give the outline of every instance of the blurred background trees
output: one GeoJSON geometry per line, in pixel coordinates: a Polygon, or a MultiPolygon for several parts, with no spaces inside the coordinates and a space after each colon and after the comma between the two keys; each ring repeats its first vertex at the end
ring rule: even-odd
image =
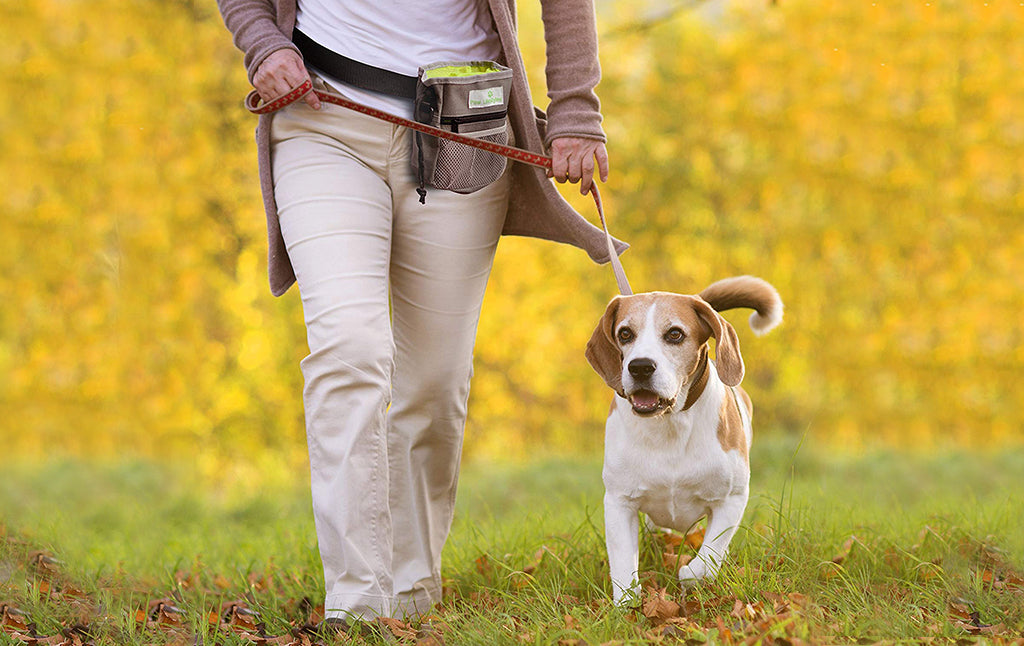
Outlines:
{"type": "MultiPolygon", "coordinates": [[[[598,5],[605,77],[600,89],[613,168],[604,196],[614,232],[633,245],[623,258],[635,290],[694,292],[722,276],[755,273],[776,285],[787,304],[785,324],[766,338],[754,339],[741,312],[729,315],[741,336],[760,432],[797,433],[846,446],[883,442],[912,445],[1019,442],[1024,424],[1024,318],[1024,185],[1024,8],[1015,3],[891,3],[737,2],[715,12],[655,11],[647,21],[633,2],[609,0],[598,5]]],[[[0,42],[0,178],[0,270],[4,299],[0,314],[0,452],[15,456],[47,453],[193,455],[214,470],[241,456],[251,463],[305,459],[298,362],[306,352],[298,293],[274,300],[267,289],[263,214],[256,177],[252,119],[240,106],[248,87],[240,59],[211,2],[139,0],[25,0],[5,3],[0,42]]],[[[501,244],[479,332],[466,453],[484,456],[599,450],[609,393],[583,360],[583,347],[615,288],[611,273],[573,248],[507,237],[501,244]]],[[[520,30],[538,105],[544,105],[543,48],[537,2],[521,1],[520,30]]],[[[591,204],[566,190],[581,212],[594,219],[591,204]]]]}

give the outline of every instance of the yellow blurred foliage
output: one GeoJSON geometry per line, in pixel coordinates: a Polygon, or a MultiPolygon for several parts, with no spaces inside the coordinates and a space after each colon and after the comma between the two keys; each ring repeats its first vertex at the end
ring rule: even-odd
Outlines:
{"type": "MultiPolygon", "coordinates": [[[[1020,441],[1024,415],[1022,311],[1024,307],[1024,76],[1024,8],[1015,3],[737,3],[723,14],[685,14],[645,24],[630,1],[600,2],[604,73],[601,95],[613,169],[604,195],[614,231],[633,245],[623,258],[635,289],[694,292],[720,277],[750,272],[774,283],[788,305],[784,325],[765,339],[754,339],[740,314],[728,315],[740,332],[761,432],[795,432],[850,446],[881,441],[912,445],[1020,441]]],[[[254,121],[240,106],[248,88],[239,58],[212,4],[183,0],[28,0],[5,3],[0,40],[1,225],[0,268],[5,299],[0,315],[0,447],[11,454],[74,453],[200,456],[211,471],[230,456],[274,456],[297,464],[305,453],[299,362],[306,350],[297,292],[275,300],[266,289],[265,232],[251,135],[254,121]]],[[[502,242],[480,326],[466,451],[501,456],[599,449],[610,394],[583,359],[583,347],[615,288],[611,273],[572,248],[509,237],[502,242]]],[[[521,3],[521,35],[539,105],[543,105],[543,48],[537,3],[521,3]]],[[[583,214],[593,215],[592,205],[565,189],[583,214]]]]}

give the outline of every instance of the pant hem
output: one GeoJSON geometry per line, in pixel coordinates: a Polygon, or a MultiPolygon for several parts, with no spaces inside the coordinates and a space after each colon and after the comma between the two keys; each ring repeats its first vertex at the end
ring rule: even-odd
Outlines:
{"type": "Polygon", "coordinates": [[[367,621],[380,617],[389,616],[393,599],[383,596],[352,594],[333,594],[327,596],[325,600],[325,618],[338,618],[352,620],[362,620],[367,621]]]}
{"type": "Polygon", "coordinates": [[[336,618],[367,621],[380,617],[393,617],[405,619],[418,617],[429,613],[434,605],[442,602],[441,588],[419,589],[414,593],[392,597],[351,594],[341,594],[329,595],[325,601],[325,618],[336,618]]]}
{"type": "Polygon", "coordinates": [[[403,618],[412,618],[428,614],[434,605],[442,602],[442,596],[440,588],[431,588],[425,589],[421,588],[414,593],[398,595],[394,601],[392,610],[393,616],[403,618]]]}

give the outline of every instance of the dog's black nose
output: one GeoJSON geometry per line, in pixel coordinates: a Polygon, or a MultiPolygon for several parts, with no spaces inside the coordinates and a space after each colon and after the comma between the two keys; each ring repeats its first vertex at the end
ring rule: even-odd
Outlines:
{"type": "Polygon", "coordinates": [[[638,358],[630,361],[628,365],[628,372],[635,378],[641,379],[648,378],[655,372],[656,366],[655,362],[651,359],[647,358],[638,358]]]}

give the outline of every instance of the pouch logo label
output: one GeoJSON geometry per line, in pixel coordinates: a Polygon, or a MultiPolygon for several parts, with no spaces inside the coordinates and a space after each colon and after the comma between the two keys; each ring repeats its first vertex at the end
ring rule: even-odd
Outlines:
{"type": "Polygon", "coordinates": [[[490,88],[471,90],[469,93],[468,107],[472,109],[479,108],[484,108],[504,104],[503,89],[502,85],[490,88]]]}

